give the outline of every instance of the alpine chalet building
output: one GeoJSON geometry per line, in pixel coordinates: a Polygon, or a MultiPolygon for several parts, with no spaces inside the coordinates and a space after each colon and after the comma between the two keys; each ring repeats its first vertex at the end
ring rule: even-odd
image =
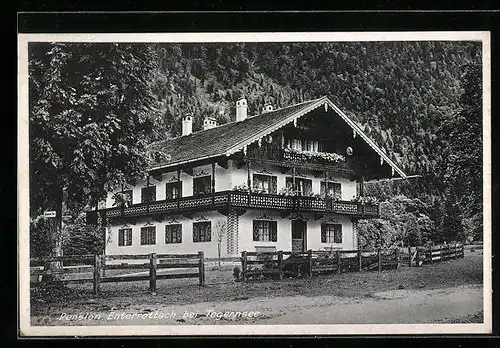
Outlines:
{"type": "Polygon", "coordinates": [[[405,173],[343,112],[326,97],[275,110],[268,104],[257,116],[248,117],[246,98],[236,101],[236,121],[219,126],[214,119],[204,119],[204,130],[192,132],[192,115],[183,116],[181,136],[150,145],[164,152],[169,160],[148,169],[148,178],[125,185],[116,192],[110,193],[105,203],[105,208],[89,212],[88,219],[105,227],[106,235],[105,253],[109,255],[159,253],[195,253],[202,250],[207,257],[240,255],[241,251],[295,251],[358,248],[357,223],[359,219],[376,218],[380,216],[380,205],[363,195],[363,181],[395,177],[407,178],[405,173]],[[116,193],[121,193],[122,203],[116,201],[116,193]]]}

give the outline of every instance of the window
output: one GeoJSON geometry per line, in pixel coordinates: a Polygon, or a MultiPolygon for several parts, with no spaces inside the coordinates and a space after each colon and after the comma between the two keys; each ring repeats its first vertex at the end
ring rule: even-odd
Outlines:
{"type": "Polygon", "coordinates": [[[287,147],[297,151],[304,151],[317,152],[321,151],[320,146],[321,148],[319,141],[315,140],[306,140],[292,139],[287,141],[287,147]]]}
{"type": "Polygon", "coordinates": [[[266,241],[277,242],[277,221],[253,220],[253,241],[266,241]]]}
{"type": "Polygon", "coordinates": [[[166,184],[166,199],[174,199],[182,197],[182,182],[172,182],[166,184]]]}
{"type": "Polygon", "coordinates": [[[165,228],[165,243],[168,244],[177,243],[181,243],[182,241],[182,225],[180,224],[175,224],[171,225],[166,225],[165,228]]]}
{"type": "Polygon", "coordinates": [[[156,201],[156,186],[148,186],[150,187],[146,187],[142,188],[141,193],[141,202],[143,203],[152,202],[156,201]]]}
{"type": "Polygon", "coordinates": [[[265,193],[277,194],[277,177],[275,176],[264,175],[258,174],[254,174],[253,177],[253,188],[258,191],[265,193]]]}
{"type": "Polygon", "coordinates": [[[211,193],[211,177],[209,174],[208,176],[204,176],[195,178],[193,180],[193,195],[197,196],[198,195],[208,194],[211,193]]]}
{"type": "Polygon", "coordinates": [[[150,226],[146,227],[142,227],[141,230],[141,245],[152,245],[156,244],[156,227],[154,226],[150,226]]]}
{"type": "Polygon", "coordinates": [[[126,205],[128,206],[132,205],[133,199],[133,190],[124,190],[123,193],[125,195],[126,199],[126,205]]]}
{"type": "Polygon", "coordinates": [[[342,243],[342,225],[340,224],[322,224],[321,227],[321,242],[324,243],[342,243]]]}
{"type": "Polygon", "coordinates": [[[212,222],[209,221],[205,222],[199,222],[193,223],[193,242],[210,242],[211,240],[211,223],[212,222]]]}
{"type": "MultiPolygon", "coordinates": [[[[298,196],[299,195],[304,196],[308,195],[313,192],[312,191],[312,180],[308,179],[299,178],[295,178],[295,190],[298,196]]],[[[293,188],[293,178],[287,176],[286,180],[286,184],[287,188],[293,188]]]]}
{"type": "Polygon", "coordinates": [[[118,234],[118,245],[121,246],[131,246],[132,244],[132,230],[131,228],[127,228],[125,229],[119,229],[118,234]]]}
{"type": "MultiPolygon", "coordinates": [[[[326,191],[326,195],[327,197],[331,197],[339,199],[341,199],[342,194],[341,193],[341,183],[327,182],[326,191]]],[[[321,183],[321,194],[324,195],[325,193],[325,183],[323,180],[321,183]]]]}

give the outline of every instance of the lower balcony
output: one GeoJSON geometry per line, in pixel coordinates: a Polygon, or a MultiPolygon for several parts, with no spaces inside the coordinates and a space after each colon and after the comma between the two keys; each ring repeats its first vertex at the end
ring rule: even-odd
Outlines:
{"type": "MultiPolygon", "coordinates": [[[[144,217],[165,214],[192,213],[200,211],[206,211],[215,210],[222,211],[232,208],[242,209],[273,210],[287,212],[296,212],[331,213],[347,215],[360,218],[376,218],[380,216],[380,204],[345,201],[341,201],[329,198],[324,198],[300,196],[290,196],[273,194],[251,193],[240,191],[223,191],[196,197],[192,196],[170,200],[156,201],[148,204],[143,203],[121,208],[111,208],[99,210],[100,217],[110,219],[117,218],[144,217]]],[[[88,211],[87,216],[87,223],[94,223],[98,220],[96,211],[88,211]]]]}

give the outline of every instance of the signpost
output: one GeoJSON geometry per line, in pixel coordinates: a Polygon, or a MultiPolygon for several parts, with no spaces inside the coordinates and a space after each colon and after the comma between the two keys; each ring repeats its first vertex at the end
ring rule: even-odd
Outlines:
{"type": "Polygon", "coordinates": [[[56,216],[56,211],[45,211],[44,213],[44,217],[49,218],[55,218],[56,216]]]}

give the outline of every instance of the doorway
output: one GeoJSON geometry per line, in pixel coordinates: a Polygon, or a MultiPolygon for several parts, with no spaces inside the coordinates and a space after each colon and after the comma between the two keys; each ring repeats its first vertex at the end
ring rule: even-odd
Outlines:
{"type": "Polygon", "coordinates": [[[292,232],[292,252],[305,252],[307,249],[306,241],[307,231],[307,221],[301,220],[292,220],[292,228],[291,226],[292,232]]]}

